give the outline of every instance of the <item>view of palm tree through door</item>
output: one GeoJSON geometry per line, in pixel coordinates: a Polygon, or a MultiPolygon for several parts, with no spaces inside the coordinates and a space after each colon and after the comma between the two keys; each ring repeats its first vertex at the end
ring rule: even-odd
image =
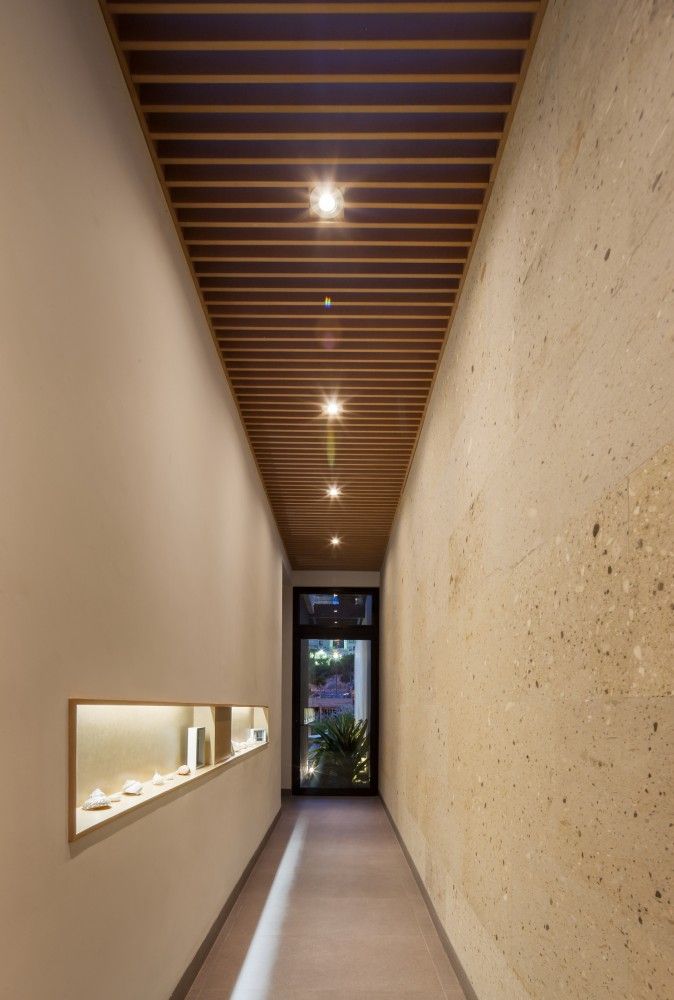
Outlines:
{"type": "Polygon", "coordinates": [[[375,794],[377,790],[378,666],[378,589],[294,588],[293,736],[293,792],[298,793],[339,794],[375,794]]]}

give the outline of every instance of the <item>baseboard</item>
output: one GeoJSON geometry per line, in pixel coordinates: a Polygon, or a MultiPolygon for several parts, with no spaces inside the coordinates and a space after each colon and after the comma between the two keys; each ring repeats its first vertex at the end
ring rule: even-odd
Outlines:
{"type": "Polygon", "coordinates": [[[424,883],[408,850],[384,799],[380,794],[381,802],[408,864],[423,897],[443,947],[465,994],[466,1000],[479,1000],[477,995],[440,920],[424,883]]]}
{"type": "Polygon", "coordinates": [[[290,788],[282,788],[281,790],[281,794],[282,798],[287,798],[292,797],[292,789],[290,788]]]}
{"type": "Polygon", "coordinates": [[[170,1000],[184,1000],[188,993],[197,975],[236,901],[242,889],[279,819],[281,813],[279,809],[251,858],[204,939],[171,995],[170,1000]]]}

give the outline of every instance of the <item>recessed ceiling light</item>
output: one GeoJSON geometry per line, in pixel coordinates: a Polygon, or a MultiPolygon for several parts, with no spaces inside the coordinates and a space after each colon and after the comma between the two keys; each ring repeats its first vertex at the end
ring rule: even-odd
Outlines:
{"type": "Polygon", "coordinates": [[[343,408],[343,404],[338,400],[333,398],[326,401],[323,405],[323,411],[326,416],[331,417],[335,417],[341,415],[343,408]]]}
{"type": "Polygon", "coordinates": [[[341,541],[341,539],[337,536],[333,536],[330,540],[330,542],[331,546],[336,547],[340,545],[341,541]]]}
{"type": "Polygon", "coordinates": [[[336,485],[330,485],[326,491],[327,498],[333,499],[338,498],[342,492],[340,487],[336,485]]]}
{"type": "Polygon", "coordinates": [[[310,198],[310,205],[313,213],[324,219],[334,219],[342,213],[344,205],[343,195],[339,188],[328,185],[316,187],[311,193],[310,198]]]}
{"type": "Polygon", "coordinates": [[[334,193],[329,190],[325,190],[320,193],[317,204],[320,211],[325,214],[331,214],[335,211],[337,204],[337,200],[334,193]]]}

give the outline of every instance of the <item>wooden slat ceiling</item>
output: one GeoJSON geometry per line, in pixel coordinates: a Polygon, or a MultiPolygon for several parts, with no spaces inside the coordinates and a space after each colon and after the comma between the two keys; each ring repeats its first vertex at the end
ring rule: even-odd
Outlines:
{"type": "Polygon", "coordinates": [[[235,3],[103,0],[102,8],[291,561],[295,568],[378,569],[440,357],[543,12],[540,1],[235,3]],[[325,183],[337,185],[345,196],[343,217],[323,222],[310,213],[310,191],[325,183]],[[329,421],[322,410],[325,399],[342,401],[342,416],[329,421]],[[328,500],[325,489],[335,483],[343,490],[340,499],[328,500]]]}

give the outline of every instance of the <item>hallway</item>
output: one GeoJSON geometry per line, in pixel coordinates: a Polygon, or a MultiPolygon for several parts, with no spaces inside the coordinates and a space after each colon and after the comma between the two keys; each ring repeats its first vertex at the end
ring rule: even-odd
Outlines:
{"type": "Polygon", "coordinates": [[[2,51],[0,194],[0,686],[4,707],[0,1000],[674,1000],[674,391],[674,0],[6,0],[0,4],[2,51]]]}
{"type": "Polygon", "coordinates": [[[447,959],[424,902],[379,799],[324,798],[286,800],[276,826],[190,992],[190,1000],[376,1000],[463,1000],[464,994],[447,959]]]}

